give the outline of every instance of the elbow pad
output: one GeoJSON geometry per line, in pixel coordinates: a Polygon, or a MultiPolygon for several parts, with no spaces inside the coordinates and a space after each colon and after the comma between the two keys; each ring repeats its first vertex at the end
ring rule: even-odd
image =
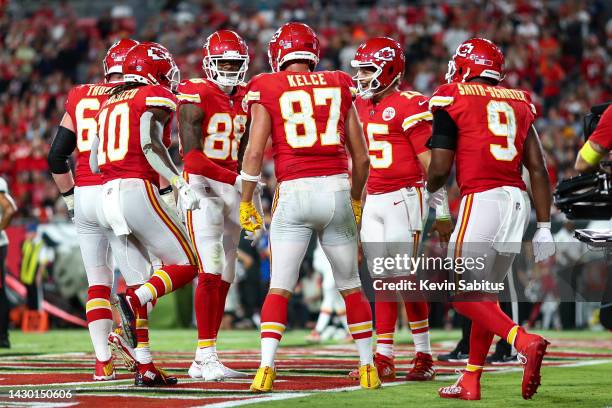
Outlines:
{"type": "Polygon", "coordinates": [[[76,147],[76,136],[74,132],[62,126],[60,126],[56,135],[51,145],[48,157],[48,163],[51,173],[58,174],[63,174],[70,171],[70,166],[68,165],[68,161],[72,153],[76,147]]]}

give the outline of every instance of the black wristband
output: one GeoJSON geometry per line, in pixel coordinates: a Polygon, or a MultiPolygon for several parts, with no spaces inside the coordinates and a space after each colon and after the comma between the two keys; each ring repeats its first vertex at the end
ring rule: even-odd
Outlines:
{"type": "Polygon", "coordinates": [[[74,187],[71,188],[71,189],[63,193],[60,194],[64,197],[66,197],[74,194],[74,187]]]}
{"type": "Polygon", "coordinates": [[[160,195],[164,195],[172,192],[173,190],[172,186],[170,185],[166,187],[158,190],[160,195]]]}

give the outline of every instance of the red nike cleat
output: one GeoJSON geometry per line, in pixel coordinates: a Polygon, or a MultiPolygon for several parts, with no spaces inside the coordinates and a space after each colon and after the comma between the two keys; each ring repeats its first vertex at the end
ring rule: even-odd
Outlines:
{"type": "MultiPolygon", "coordinates": [[[[374,364],[377,369],[378,374],[380,381],[394,381],[396,378],[396,374],[394,362],[393,358],[388,357],[382,354],[376,353],[374,357],[374,364]]],[[[354,380],[359,380],[359,370],[358,368],[351,371],[348,376],[354,380]]]]}
{"type": "Polygon", "coordinates": [[[156,368],[152,362],[145,364],[138,364],[135,376],[135,385],[149,387],[162,386],[175,385],[178,381],[176,377],[170,376],[163,370],[156,368]]]}
{"type": "Polygon", "coordinates": [[[480,400],[480,379],[482,371],[473,372],[463,371],[462,375],[458,379],[453,385],[440,388],[438,392],[440,397],[445,398],[452,398],[466,400],[480,400]]]}
{"type": "Polygon", "coordinates": [[[115,372],[112,356],[109,360],[105,361],[100,361],[96,359],[95,367],[95,371],[93,377],[94,381],[106,381],[115,379],[115,372]]]}
{"type": "Polygon", "coordinates": [[[417,352],[415,357],[412,361],[414,367],[407,373],[406,378],[407,381],[429,381],[434,379],[436,373],[433,364],[433,360],[431,354],[419,352],[417,352]]]}
{"type": "Polygon", "coordinates": [[[515,346],[518,352],[518,359],[524,366],[522,385],[522,395],[524,399],[531,399],[536,392],[541,383],[541,377],[540,373],[542,362],[546,353],[546,348],[550,343],[545,339],[538,335],[528,333],[519,327],[515,342],[515,346]]]}

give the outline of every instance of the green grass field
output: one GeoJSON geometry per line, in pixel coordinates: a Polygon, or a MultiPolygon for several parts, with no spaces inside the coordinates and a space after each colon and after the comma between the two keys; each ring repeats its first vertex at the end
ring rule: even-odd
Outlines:
{"type": "MultiPolygon", "coordinates": [[[[260,403],[261,405],[281,407],[291,403],[294,407],[338,407],[342,406],[403,407],[418,404],[429,407],[467,405],[494,407],[512,406],[551,407],[612,407],[612,333],[604,332],[567,331],[563,332],[542,332],[546,337],[559,344],[553,351],[576,351],[611,354],[609,358],[582,360],[570,367],[544,367],[542,386],[532,401],[523,401],[520,394],[521,373],[519,366],[512,372],[486,373],[482,385],[482,400],[477,402],[442,400],[437,396],[437,389],[454,381],[447,379],[424,383],[402,383],[374,391],[359,390],[320,392],[304,397],[260,403]],[[564,343],[571,345],[570,341],[576,343],[576,347],[565,348],[564,343]]],[[[11,333],[12,350],[0,350],[0,358],[11,356],[76,352],[92,352],[87,330],[56,330],[45,334],[26,334],[15,331],[11,333]]],[[[196,336],[195,330],[176,329],[172,330],[152,330],[151,335],[151,345],[154,350],[160,352],[192,352],[196,336]]],[[[221,333],[218,348],[222,350],[245,350],[258,348],[259,336],[257,331],[227,331],[221,333]]],[[[308,345],[304,340],[306,331],[289,331],[284,336],[282,346],[315,349],[321,345],[308,345]]],[[[443,331],[437,330],[432,332],[432,342],[450,346],[459,336],[458,331],[443,331]]],[[[410,343],[410,334],[402,331],[397,337],[399,343],[410,343]]]]}

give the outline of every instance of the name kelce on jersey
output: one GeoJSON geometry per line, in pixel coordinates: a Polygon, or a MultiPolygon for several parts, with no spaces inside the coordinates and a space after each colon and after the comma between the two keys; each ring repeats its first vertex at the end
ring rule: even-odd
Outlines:
{"type": "Polygon", "coordinates": [[[316,86],[323,85],[327,85],[325,77],[323,73],[314,73],[310,74],[295,74],[287,75],[287,79],[290,87],[316,86]]]}

